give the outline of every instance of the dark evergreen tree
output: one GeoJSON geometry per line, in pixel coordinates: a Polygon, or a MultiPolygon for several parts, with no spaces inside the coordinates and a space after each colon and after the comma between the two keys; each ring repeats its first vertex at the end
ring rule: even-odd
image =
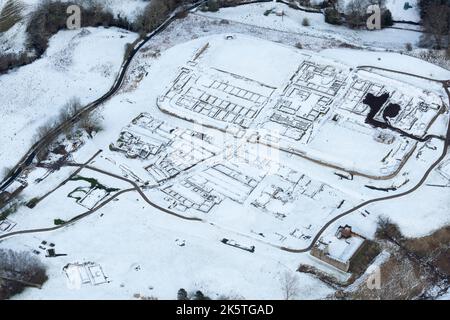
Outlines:
{"type": "Polygon", "coordinates": [[[330,23],[328,24],[338,25],[342,24],[341,14],[338,11],[338,10],[331,8],[326,8],[324,12],[325,18],[325,22],[330,23]]]}

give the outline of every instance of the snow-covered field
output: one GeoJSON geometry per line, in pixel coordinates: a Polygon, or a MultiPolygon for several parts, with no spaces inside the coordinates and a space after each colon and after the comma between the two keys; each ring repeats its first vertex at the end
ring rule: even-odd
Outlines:
{"type": "Polygon", "coordinates": [[[320,13],[310,13],[292,9],[280,3],[262,3],[258,4],[250,4],[242,7],[234,8],[223,8],[216,12],[200,12],[196,14],[208,17],[219,19],[224,19],[248,25],[253,25],[270,30],[276,30],[290,33],[292,35],[306,35],[322,39],[335,40],[359,47],[364,47],[398,49],[404,49],[406,43],[411,43],[414,47],[419,40],[420,32],[408,30],[386,29],[370,31],[366,30],[351,30],[344,26],[331,25],[324,22],[324,16],[320,13]],[[264,15],[266,11],[272,9],[275,11],[283,10],[285,15],[281,17],[274,14],[264,15]],[[310,26],[303,26],[302,22],[304,18],[308,18],[310,26]]]}
{"type": "Polygon", "coordinates": [[[2,120],[2,129],[0,135],[0,167],[13,166],[29,148],[38,128],[57,115],[64,104],[74,97],[78,97],[82,103],[86,104],[96,99],[105,93],[113,83],[118,72],[123,59],[126,44],[132,42],[137,38],[135,34],[114,28],[107,29],[99,28],[89,28],[81,30],[60,32],[51,39],[49,48],[43,57],[35,62],[0,77],[0,93],[2,120]],[[13,145],[16,152],[10,151],[13,145]]]}
{"type": "Polygon", "coordinates": [[[387,0],[385,3],[386,7],[391,11],[393,19],[397,21],[401,21],[420,22],[419,8],[418,7],[417,0],[387,0]]]}
{"type": "MultiPolygon", "coordinates": [[[[23,19],[17,23],[9,30],[3,33],[0,33],[0,53],[20,53],[26,51],[26,43],[27,37],[26,30],[29,16],[36,8],[39,4],[41,0],[21,0],[25,7],[22,13],[23,19]]],[[[129,21],[133,21],[142,11],[148,3],[148,1],[140,0],[128,0],[124,1],[120,0],[98,0],[88,1],[80,0],[80,3],[84,3],[89,5],[97,3],[103,5],[105,9],[109,10],[116,16],[126,17],[129,21]]],[[[2,9],[7,0],[0,0],[0,10],[2,9]]],[[[69,0],[62,0],[63,2],[69,0]]]]}
{"type": "MultiPolygon", "coordinates": [[[[20,299],[133,299],[134,294],[156,297],[160,299],[175,299],[178,289],[183,288],[189,291],[201,290],[215,299],[222,295],[235,298],[262,299],[281,299],[283,294],[280,287],[280,279],[284,271],[292,272],[299,260],[296,256],[285,254],[274,256],[269,247],[258,246],[258,252],[253,254],[226,246],[219,241],[223,237],[229,236],[228,232],[219,232],[210,229],[208,225],[182,221],[166,216],[155,210],[146,207],[133,196],[124,196],[107,208],[101,218],[99,213],[74,226],[59,232],[26,237],[4,242],[2,246],[11,246],[21,250],[25,247],[36,249],[43,240],[55,243],[56,253],[67,253],[68,256],[57,258],[53,260],[42,258],[49,267],[48,271],[50,279],[41,290],[28,290],[15,298],[20,299]],[[108,278],[109,283],[93,286],[89,284],[71,290],[68,286],[68,279],[62,269],[66,264],[77,262],[81,263],[90,261],[98,263],[108,278]]],[[[332,291],[319,281],[306,275],[298,275],[301,286],[300,296],[307,299],[323,298],[332,291]]]]}
{"type": "MultiPolygon", "coordinates": [[[[392,16],[395,21],[420,22],[419,9],[417,4],[417,0],[385,0],[384,3],[385,7],[391,11],[392,16]]],[[[339,0],[338,3],[340,10],[344,11],[352,0],[339,0]]]]}

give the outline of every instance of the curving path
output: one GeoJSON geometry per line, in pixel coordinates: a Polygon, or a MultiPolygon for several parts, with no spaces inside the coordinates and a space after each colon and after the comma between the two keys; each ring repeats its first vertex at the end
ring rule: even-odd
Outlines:
{"type": "Polygon", "coordinates": [[[32,164],[33,161],[40,150],[50,141],[59,136],[64,129],[72,125],[85,115],[91,112],[108,100],[120,89],[123,83],[129,67],[133,59],[143,46],[150,40],[163,31],[174,21],[181,15],[188,12],[193,9],[198,7],[208,0],[200,0],[191,5],[180,7],[171,14],[169,18],[137,44],[130,52],[122,64],[117,77],[112,87],[103,96],[87,105],[81,109],[69,119],[50,131],[47,136],[36,142],[22,158],[16,166],[12,169],[12,173],[0,184],[0,192],[5,190],[8,186],[12,184],[25,168],[32,164]]]}

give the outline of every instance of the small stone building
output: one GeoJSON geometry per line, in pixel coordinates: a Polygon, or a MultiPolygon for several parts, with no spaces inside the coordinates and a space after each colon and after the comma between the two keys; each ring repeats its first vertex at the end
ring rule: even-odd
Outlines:
{"type": "Polygon", "coordinates": [[[350,268],[353,259],[362,247],[365,240],[365,238],[358,234],[352,231],[352,227],[348,225],[339,227],[334,235],[328,235],[321,238],[314,246],[310,252],[311,255],[323,261],[344,272],[348,272],[350,268]]]}

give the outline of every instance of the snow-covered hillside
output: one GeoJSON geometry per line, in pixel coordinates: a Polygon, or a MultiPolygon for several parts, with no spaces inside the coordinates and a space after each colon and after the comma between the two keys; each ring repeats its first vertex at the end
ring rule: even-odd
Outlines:
{"type": "MultiPolygon", "coordinates": [[[[393,19],[397,21],[403,21],[418,22],[420,21],[419,10],[417,6],[417,0],[385,0],[381,2],[383,2],[386,8],[390,10],[392,15],[393,19]]],[[[340,10],[345,11],[347,7],[353,0],[339,0],[338,5],[339,3],[340,10]]],[[[321,1],[317,1],[320,3],[321,1]]]]}

